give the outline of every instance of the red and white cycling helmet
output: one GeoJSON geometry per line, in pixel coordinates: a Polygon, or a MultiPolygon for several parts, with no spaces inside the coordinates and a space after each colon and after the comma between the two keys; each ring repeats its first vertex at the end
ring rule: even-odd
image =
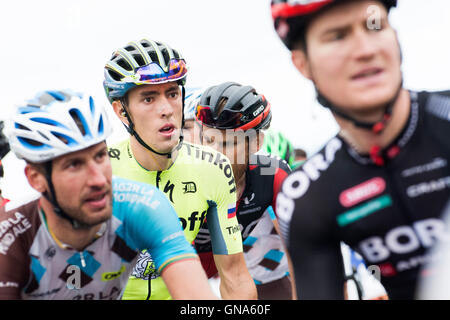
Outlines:
{"type": "MultiPolygon", "coordinates": [[[[304,36],[305,29],[312,15],[313,15],[331,5],[344,2],[350,0],[271,0],[271,12],[276,32],[289,50],[292,50],[294,44],[304,36]]],[[[389,9],[396,6],[398,0],[378,0],[389,9]]]]}

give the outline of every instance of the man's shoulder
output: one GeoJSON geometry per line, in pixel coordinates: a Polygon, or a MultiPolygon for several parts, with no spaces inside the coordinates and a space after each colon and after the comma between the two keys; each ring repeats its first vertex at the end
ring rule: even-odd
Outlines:
{"type": "Polygon", "coordinates": [[[4,214],[0,216],[0,221],[5,219],[9,219],[17,213],[26,217],[35,219],[37,215],[39,208],[39,202],[40,196],[38,197],[34,197],[31,199],[18,201],[12,200],[7,203],[4,208],[4,214]]]}
{"type": "Polygon", "coordinates": [[[39,217],[39,198],[26,203],[17,205],[13,202],[7,204],[6,209],[7,211],[0,214],[0,253],[5,255],[10,252],[17,257],[29,251],[27,249],[23,252],[24,248],[29,248],[32,244],[35,236],[41,225],[41,221],[39,217]]]}
{"type": "Polygon", "coordinates": [[[419,92],[419,101],[421,106],[424,107],[428,114],[430,114],[442,120],[450,121],[450,90],[445,90],[443,91],[430,91],[432,92],[427,91],[419,92]]]}

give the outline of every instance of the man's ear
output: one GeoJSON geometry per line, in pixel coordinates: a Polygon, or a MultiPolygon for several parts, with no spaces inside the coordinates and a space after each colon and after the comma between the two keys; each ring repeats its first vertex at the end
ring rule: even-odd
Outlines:
{"type": "Polygon", "coordinates": [[[43,173],[36,167],[30,164],[27,164],[24,169],[26,177],[30,186],[40,193],[44,193],[47,189],[47,182],[45,177],[43,173]]]}
{"type": "Polygon", "coordinates": [[[126,116],[123,104],[118,100],[114,100],[112,103],[112,106],[115,114],[117,115],[121,122],[122,122],[128,125],[128,120],[126,116]]]}
{"type": "Polygon", "coordinates": [[[308,59],[304,50],[296,49],[295,49],[291,51],[291,58],[294,65],[301,74],[306,78],[310,80],[312,80],[312,76],[310,66],[308,59]]]}

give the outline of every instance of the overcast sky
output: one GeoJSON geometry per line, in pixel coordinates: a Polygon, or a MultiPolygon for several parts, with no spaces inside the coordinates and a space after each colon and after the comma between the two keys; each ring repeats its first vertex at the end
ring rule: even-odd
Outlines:
{"type": "MultiPolygon", "coordinates": [[[[74,1],[46,0],[32,1],[16,0],[3,2],[0,14],[1,71],[0,82],[2,105],[0,119],[5,118],[14,105],[44,89],[68,88],[90,92],[99,103],[109,106],[102,88],[103,66],[114,50],[130,41],[145,37],[166,42],[183,53],[189,65],[188,86],[208,86],[229,80],[252,85],[271,102],[274,115],[272,125],[286,134],[296,146],[302,147],[310,153],[320,148],[338,129],[328,111],[316,104],[314,91],[310,83],[302,78],[292,65],[289,54],[273,30],[269,0],[136,0],[118,1],[82,0],[74,1]]],[[[406,88],[434,90],[450,88],[450,0],[399,0],[399,8],[392,11],[391,20],[399,35],[404,57],[403,69],[406,88]]],[[[123,130],[117,121],[116,138],[123,136],[123,130]]]]}

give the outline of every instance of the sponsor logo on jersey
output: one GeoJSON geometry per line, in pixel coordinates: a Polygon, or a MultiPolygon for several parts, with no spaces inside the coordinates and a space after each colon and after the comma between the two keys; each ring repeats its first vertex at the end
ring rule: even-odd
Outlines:
{"type": "Polygon", "coordinates": [[[421,165],[406,169],[401,172],[402,177],[409,177],[414,175],[439,169],[447,166],[447,160],[443,158],[438,157],[432,160],[432,162],[421,165]]]}
{"type": "Polygon", "coordinates": [[[385,180],[379,177],[376,177],[371,179],[349,189],[345,190],[340,194],[339,199],[340,203],[345,207],[351,207],[363,201],[374,197],[382,193],[386,189],[386,184],[385,180]]]}
{"type": "Polygon", "coordinates": [[[44,255],[46,259],[47,258],[48,260],[52,259],[55,255],[56,254],[56,250],[55,246],[51,246],[45,251],[44,255]]]}
{"type": "Polygon", "coordinates": [[[250,199],[247,195],[244,199],[244,202],[245,206],[249,206],[254,199],[255,198],[255,194],[254,192],[250,195],[250,199]]]}
{"type": "Polygon", "coordinates": [[[236,226],[226,227],[226,231],[227,230],[229,235],[237,233],[241,233],[241,230],[239,225],[234,225],[236,226]]]}
{"type": "Polygon", "coordinates": [[[190,144],[182,144],[187,147],[188,156],[194,155],[198,159],[204,160],[214,164],[214,165],[219,167],[223,172],[225,176],[228,180],[228,184],[230,188],[229,192],[232,193],[236,192],[236,188],[232,168],[230,164],[228,159],[224,155],[220,153],[215,151],[211,151],[201,150],[200,148],[190,144]]]}
{"type": "Polygon", "coordinates": [[[169,195],[169,200],[173,203],[174,203],[173,196],[173,192],[175,185],[168,180],[163,190],[163,192],[169,195]]]}
{"type": "Polygon", "coordinates": [[[448,176],[436,180],[432,180],[427,182],[423,182],[415,185],[409,186],[406,191],[407,195],[411,198],[422,196],[422,195],[431,193],[444,190],[450,188],[450,176],[448,176]]]}
{"type": "Polygon", "coordinates": [[[108,272],[102,273],[101,278],[102,281],[108,281],[113,280],[120,277],[126,270],[125,264],[124,266],[123,264],[119,271],[108,272]]]}
{"type": "Polygon", "coordinates": [[[110,148],[108,152],[108,154],[111,159],[115,159],[120,160],[120,150],[115,148],[110,148]]]}
{"type": "Polygon", "coordinates": [[[184,185],[183,189],[184,193],[184,194],[189,193],[195,193],[197,192],[197,188],[195,183],[191,181],[189,182],[182,182],[184,185]]]}
{"type": "MultiPolygon", "coordinates": [[[[442,220],[435,218],[431,218],[414,222],[412,226],[408,225],[399,226],[388,231],[384,237],[374,236],[361,241],[358,246],[366,261],[370,263],[377,263],[385,261],[393,254],[399,255],[412,253],[417,250],[424,248],[426,249],[431,247],[438,241],[450,242],[450,235],[445,226],[442,220]]],[[[396,270],[402,270],[401,266],[396,266],[396,270]]],[[[408,269],[405,266],[404,270],[408,269]]],[[[411,261],[408,263],[411,265],[411,261]]]]}
{"type": "Polygon", "coordinates": [[[0,254],[6,255],[11,245],[12,245],[19,235],[25,232],[31,228],[31,224],[27,218],[23,214],[16,212],[13,217],[11,217],[5,220],[0,222],[0,254]]]}
{"type": "Polygon", "coordinates": [[[192,231],[196,229],[196,225],[201,226],[201,225],[205,219],[207,211],[206,210],[201,213],[201,216],[199,211],[195,211],[191,213],[191,214],[187,219],[187,220],[181,217],[179,217],[179,219],[182,225],[183,230],[187,229],[188,222],[189,220],[189,231],[192,231]]]}
{"type": "Polygon", "coordinates": [[[373,213],[392,205],[392,199],[388,194],[383,196],[379,197],[357,207],[341,214],[337,216],[337,222],[339,226],[343,227],[347,225],[365,217],[373,213]]]}

